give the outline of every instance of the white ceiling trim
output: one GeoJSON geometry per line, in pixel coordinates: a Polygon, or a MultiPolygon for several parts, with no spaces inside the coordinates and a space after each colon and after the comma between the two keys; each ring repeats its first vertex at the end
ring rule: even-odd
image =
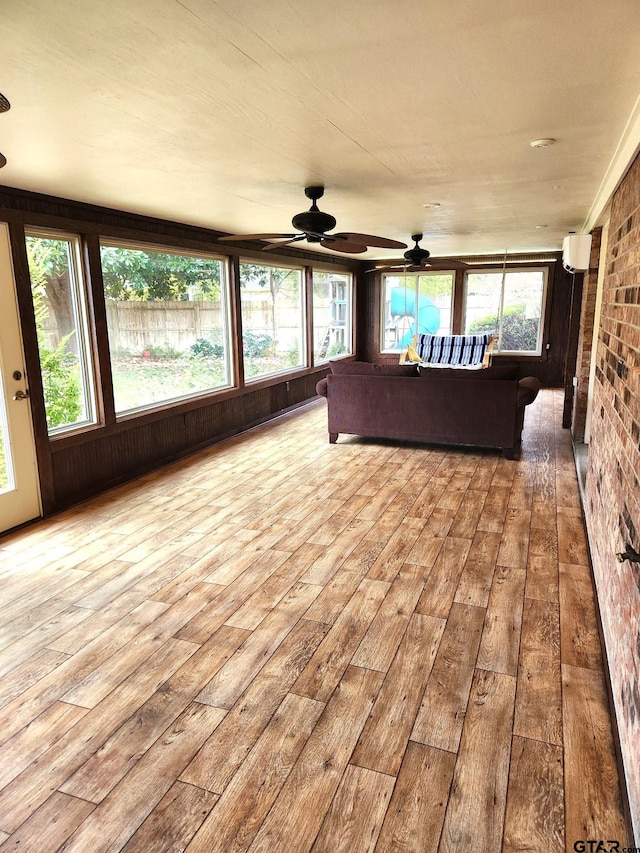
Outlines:
{"type": "Polygon", "coordinates": [[[622,134],[610,163],[603,178],[582,228],[581,233],[588,233],[598,224],[601,217],[631,164],[640,150],[640,95],[639,95],[622,134]]]}

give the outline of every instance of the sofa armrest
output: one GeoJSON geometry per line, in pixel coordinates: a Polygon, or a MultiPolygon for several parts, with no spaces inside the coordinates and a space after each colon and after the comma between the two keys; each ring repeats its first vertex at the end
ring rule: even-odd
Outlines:
{"type": "Polygon", "coordinates": [[[537,378],[530,376],[522,378],[518,382],[518,390],[517,401],[518,407],[527,405],[533,402],[536,398],[541,387],[541,383],[537,378]]]}
{"type": "Polygon", "coordinates": [[[328,385],[326,377],[318,381],[316,385],[316,393],[321,396],[327,397],[327,385],[328,385]]]}

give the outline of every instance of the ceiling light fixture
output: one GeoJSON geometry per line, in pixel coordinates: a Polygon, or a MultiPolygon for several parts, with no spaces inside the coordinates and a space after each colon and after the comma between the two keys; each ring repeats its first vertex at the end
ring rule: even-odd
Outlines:
{"type": "Polygon", "coordinates": [[[429,209],[436,209],[440,207],[442,203],[434,202],[429,202],[431,203],[427,203],[423,204],[423,207],[429,209]]]}
{"type": "Polygon", "coordinates": [[[535,148],[543,148],[548,147],[556,143],[556,138],[538,138],[540,139],[535,139],[530,142],[530,147],[535,148]]]}

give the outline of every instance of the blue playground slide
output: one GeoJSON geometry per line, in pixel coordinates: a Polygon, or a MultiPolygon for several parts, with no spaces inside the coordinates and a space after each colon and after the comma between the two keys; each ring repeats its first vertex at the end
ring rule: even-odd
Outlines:
{"type": "Polygon", "coordinates": [[[417,334],[434,334],[438,331],[440,324],[440,311],[430,298],[422,294],[418,294],[417,305],[417,323],[416,319],[416,290],[403,287],[396,287],[391,289],[391,297],[390,312],[393,317],[412,316],[414,320],[406,334],[396,345],[396,349],[402,349],[412,342],[413,336],[417,334]]]}

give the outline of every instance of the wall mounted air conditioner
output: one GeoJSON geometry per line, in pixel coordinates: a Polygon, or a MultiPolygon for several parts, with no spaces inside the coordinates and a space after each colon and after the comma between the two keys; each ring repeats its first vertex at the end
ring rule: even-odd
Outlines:
{"type": "Polygon", "coordinates": [[[564,269],[571,273],[582,272],[589,269],[589,263],[592,238],[590,234],[568,234],[563,241],[563,256],[562,260],[564,269]]]}

